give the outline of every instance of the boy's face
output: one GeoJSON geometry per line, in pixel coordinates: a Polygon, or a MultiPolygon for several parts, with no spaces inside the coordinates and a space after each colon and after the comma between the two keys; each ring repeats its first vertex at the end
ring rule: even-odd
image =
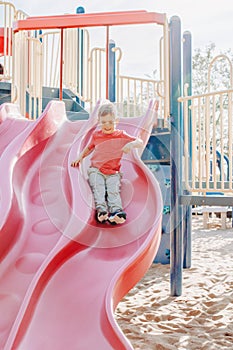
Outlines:
{"type": "Polygon", "coordinates": [[[114,133],[117,122],[115,118],[115,117],[110,114],[107,114],[107,115],[99,117],[99,124],[103,133],[108,134],[114,133]]]}

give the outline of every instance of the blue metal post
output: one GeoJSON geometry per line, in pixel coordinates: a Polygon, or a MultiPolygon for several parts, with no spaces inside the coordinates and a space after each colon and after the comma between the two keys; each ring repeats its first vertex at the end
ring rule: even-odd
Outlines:
{"type": "Polygon", "coordinates": [[[111,102],[115,102],[116,100],[115,92],[116,88],[116,84],[115,69],[115,51],[111,49],[115,48],[115,42],[112,40],[110,40],[109,43],[109,68],[108,73],[109,71],[108,84],[108,93],[109,99],[111,102]]]}
{"type": "MultiPolygon", "coordinates": [[[[42,31],[41,28],[38,32],[39,35],[42,35],[42,31]]],[[[42,44],[42,38],[39,39],[42,44]]]]}
{"type": "MultiPolygon", "coordinates": [[[[192,46],[191,33],[187,30],[183,35],[183,84],[188,84],[188,95],[191,96],[192,94],[192,46]]],[[[184,209],[185,220],[184,221],[184,255],[183,268],[191,268],[191,253],[192,247],[191,249],[192,244],[191,240],[192,226],[192,210],[191,206],[185,206],[184,209]]],[[[189,161],[189,173],[191,176],[192,153],[191,155],[192,145],[192,139],[191,116],[191,110],[189,110],[188,118],[189,140],[189,150],[190,154],[189,161]]],[[[185,191],[185,194],[191,194],[187,191],[185,191]]]]}
{"type": "MultiPolygon", "coordinates": [[[[79,91],[81,95],[82,97],[83,95],[83,75],[84,77],[83,70],[83,54],[84,56],[83,47],[83,29],[78,29],[78,60],[77,65],[78,69],[77,72],[78,76],[77,79],[79,91]]],[[[85,11],[84,7],[80,6],[76,9],[76,13],[78,14],[82,14],[86,12],[85,11]]],[[[82,101],[81,104],[84,108],[84,104],[82,101]]],[[[79,101],[78,101],[79,103],[81,102],[79,101]]]]}
{"type": "Polygon", "coordinates": [[[181,25],[179,17],[173,16],[170,22],[170,99],[171,121],[171,199],[171,248],[170,269],[171,291],[171,295],[176,296],[180,296],[182,293],[182,279],[183,257],[182,217],[182,208],[179,203],[179,199],[181,192],[182,180],[181,157],[181,137],[180,133],[181,129],[181,119],[182,111],[177,100],[182,94],[181,60],[181,25]]]}

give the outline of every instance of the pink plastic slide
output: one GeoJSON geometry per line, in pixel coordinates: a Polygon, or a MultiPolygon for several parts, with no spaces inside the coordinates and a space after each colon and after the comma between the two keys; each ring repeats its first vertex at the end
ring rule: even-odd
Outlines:
{"type": "MultiPolygon", "coordinates": [[[[122,164],[122,192],[124,207],[127,213],[127,220],[123,225],[97,224],[94,219],[94,208],[92,195],[87,181],[86,170],[89,164],[89,158],[84,159],[81,168],[72,168],[70,164],[88,141],[89,135],[96,126],[96,113],[98,105],[88,121],[67,121],[64,103],[52,101],[41,116],[34,122],[21,117],[16,106],[12,104],[2,104],[0,111],[0,229],[0,349],[9,350],[112,350],[134,349],[114,320],[114,310],[121,299],[143,276],[151,264],[159,247],[161,232],[162,200],[158,183],[140,158],[140,152],[136,149],[124,158],[122,164]]],[[[152,100],[146,114],[140,118],[121,118],[119,127],[134,135],[140,134],[146,146],[155,114],[152,100]]]]}

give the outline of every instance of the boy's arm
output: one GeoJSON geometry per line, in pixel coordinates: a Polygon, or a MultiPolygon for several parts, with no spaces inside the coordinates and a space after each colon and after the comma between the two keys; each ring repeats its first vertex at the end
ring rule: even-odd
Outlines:
{"type": "Polygon", "coordinates": [[[143,141],[139,138],[136,139],[126,144],[122,149],[124,153],[128,153],[134,148],[139,148],[143,146],[143,141]]]}
{"type": "Polygon", "coordinates": [[[88,147],[84,148],[84,149],[76,160],[71,163],[71,166],[74,167],[78,167],[79,163],[87,156],[92,152],[92,148],[90,151],[89,147],[88,147]]]}

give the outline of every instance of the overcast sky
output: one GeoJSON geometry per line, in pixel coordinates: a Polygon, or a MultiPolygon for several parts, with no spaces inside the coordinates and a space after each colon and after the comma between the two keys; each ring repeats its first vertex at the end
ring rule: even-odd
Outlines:
{"type": "MultiPolygon", "coordinates": [[[[11,2],[16,6],[16,9],[24,10],[29,16],[74,13],[78,6],[83,6],[86,13],[110,11],[139,10],[144,10],[163,13],[166,13],[168,20],[175,15],[180,17],[182,25],[182,31],[189,30],[192,34],[192,42],[193,50],[196,48],[203,48],[211,42],[215,43],[219,50],[225,50],[232,47],[233,27],[233,0],[197,0],[193,1],[183,0],[165,0],[161,1],[149,0],[81,0],[79,2],[74,0],[55,0],[57,1],[41,0],[26,1],[24,0],[15,0],[11,2]]],[[[135,36],[132,28],[128,32],[128,39],[124,33],[118,29],[114,32],[112,29],[111,36],[117,41],[117,45],[124,49],[124,53],[129,48],[129,60],[132,70],[136,69],[137,61],[142,61],[142,54],[148,53],[144,61],[145,63],[144,72],[148,73],[155,69],[154,63],[150,63],[154,51],[158,49],[154,47],[156,35],[161,35],[161,28],[155,28],[155,35],[151,33],[151,28],[145,28],[138,33],[137,45],[135,45],[135,36]],[[147,51],[149,46],[152,51],[147,51]]],[[[126,69],[130,70],[129,65],[126,69]]]]}

